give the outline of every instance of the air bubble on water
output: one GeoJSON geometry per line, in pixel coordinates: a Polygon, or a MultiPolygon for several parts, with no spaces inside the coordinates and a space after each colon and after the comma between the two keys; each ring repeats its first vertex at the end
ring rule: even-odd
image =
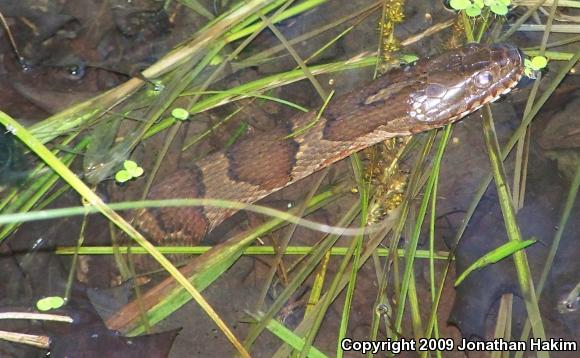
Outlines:
{"type": "Polygon", "coordinates": [[[6,126],[6,130],[14,135],[16,135],[16,128],[13,126],[9,124],[6,126]]]}
{"type": "Polygon", "coordinates": [[[28,63],[26,61],[23,57],[19,57],[18,60],[19,63],[23,72],[27,72],[31,70],[32,68],[32,66],[28,63]]]}
{"type": "Polygon", "coordinates": [[[85,71],[85,70],[84,66],[80,65],[73,65],[68,68],[68,71],[70,75],[76,78],[80,78],[84,77],[85,71]]]}
{"type": "Polygon", "coordinates": [[[390,306],[384,303],[381,303],[377,305],[375,309],[376,314],[380,315],[381,316],[390,316],[391,312],[390,306]]]}
{"type": "Polygon", "coordinates": [[[152,81],[153,86],[152,90],[156,92],[160,92],[164,90],[165,88],[165,87],[161,82],[157,81],[153,82],[152,81]]]}
{"type": "Polygon", "coordinates": [[[70,74],[73,75],[78,75],[80,72],[78,67],[72,67],[70,70],[70,74]]]}

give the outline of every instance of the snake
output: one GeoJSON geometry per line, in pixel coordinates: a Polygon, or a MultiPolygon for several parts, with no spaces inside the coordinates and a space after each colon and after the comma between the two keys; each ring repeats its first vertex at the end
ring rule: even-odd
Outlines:
{"type": "MultiPolygon", "coordinates": [[[[358,151],[390,138],[410,135],[438,128],[457,121],[510,91],[521,79],[524,69],[522,53],[512,44],[471,44],[420,59],[413,65],[396,68],[368,84],[339,97],[333,98],[322,112],[313,111],[296,114],[271,130],[249,132],[227,149],[210,154],[201,162],[178,169],[153,186],[147,197],[152,200],[175,198],[202,198],[223,199],[247,203],[253,203],[324,168],[358,151]]],[[[165,207],[141,209],[135,216],[134,224],[152,243],[170,246],[185,245],[198,245],[209,232],[236,211],[210,207],[165,207]]]]}

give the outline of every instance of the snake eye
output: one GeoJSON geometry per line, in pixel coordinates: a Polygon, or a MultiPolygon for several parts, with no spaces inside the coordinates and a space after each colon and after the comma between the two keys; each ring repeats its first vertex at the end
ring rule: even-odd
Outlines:
{"type": "Polygon", "coordinates": [[[475,80],[475,85],[479,88],[486,88],[490,86],[493,81],[493,75],[488,71],[484,71],[477,74],[475,80]]]}

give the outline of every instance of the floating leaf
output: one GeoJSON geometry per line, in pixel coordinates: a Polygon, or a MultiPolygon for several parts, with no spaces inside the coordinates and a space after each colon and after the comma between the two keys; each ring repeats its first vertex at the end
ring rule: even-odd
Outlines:
{"type": "Polygon", "coordinates": [[[51,297],[46,297],[41,299],[37,301],[36,306],[38,310],[43,311],[47,311],[55,309],[57,309],[63,306],[65,302],[64,298],[63,298],[59,296],[49,296],[51,297]]]}
{"type": "Polygon", "coordinates": [[[543,56],[535,56],[535,57],[530,60],[531,59],[525,59],[524,62],[524,74],[528,77],[534,79],[538,76],[535,75],[542,69],[546,67],[548,60],[543,56]]]}
{"type": "Polygon", "coordinates": [[[210,65],[215,66],[221,64],[223,62],[224,58],[218,54],[219,55],[214,56],[210,62],[210,65]]]}
{"type": "Polygon", "coordinates": [[[419,58],[418,56],[411,54],[405,54],[400,57],[400,60],[402,63],[409,64],[416,62],[419,58]]]}
{"type": "Polygon", "coordinates": [[[484,0],[484,5],[489,6],[491,11],[497,15],[503,16],[507,14],[508,10],[508,6],[511,4],[511,0],[484,0]]]}
{"type": "Polygon", "coordinates": [[[508,12],[508,7],[502,4],[496,3],[495,3],[490,6],[490,10],[494,13],[498,15],[503,16],[507,14],[508,12]]]}
{"type": "Polygon", "coordinates": [[[123,164],[123,165],[126,170],[130,172],[132,170],[133,170],[138,167],[137,163],[131,160],[125,160],[123,164]]]}
{"type": "Polygon", "coordinates": [[[468,8],[468,7],[472,5],[471,1],[467,0],[451,0],[450,3],[450,5],[453,9],[458,10],[464,10],[468,8]]]}
{"type": "Polygon", "coordinates": [[[476,17],[480,15],[481,13],[481,9],[472,6],[467,9],[466,10],[466,14],[471,17],[476,17]]]}
{"type": "Polygon", "coordinates": [[[142,168],[135,162],[131,160],[125,160],[123,164],[125,169],[119,170],[116,174],[114,179],[118,182],[123,183],[134,178],[141,176],[144,172],[143,168],[142,168]]]}
{"type": "Polygon", "coordinates": [[[130,174],[135,178],[141,176],[144,172],[143,168],[139,167],[138,167],[131,171],[130,170],[130,174]]]}
{"type": "Polygon", "coordinates": [[[144,171],[136,162],[129,160],[125,160],[124,163],[125,170],[133,177],[138,177],[142,175],[144,171]]]}
{"type": "Polygon", "coordinates": [[[176,108],[172,110],[171,115],[175,118],[179,120],[185,121],[186,120],[189,118],[189,113],[186,109],[182,108],[176,108]]]}
{"type": "Polygon", "coordinates": [[[465,12],[468,16],[473,17],[479,16],[481,14],[481,10],[484,6],[484,4],[483,0],[474,0],[465,10],[465,12]]]}
{"type": "Polygon", "coordinates": [[[530,67],[534,70],[540,70],[546,67],[548,61],[546,57],[542,56],[536,56],[532,58],[530,62],[531,63],[530,67]]]}
{"type": "Polygon", "coordinates": [[[120,183],[123,183],[131,179],[132,179],[132,175],[126,170],[119,170],[115,175],[115,180],[120,183]]]}

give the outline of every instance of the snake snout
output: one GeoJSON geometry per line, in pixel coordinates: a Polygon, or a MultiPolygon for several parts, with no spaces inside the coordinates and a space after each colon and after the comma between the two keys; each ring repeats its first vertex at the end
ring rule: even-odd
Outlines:
{"type": "Polygon", "coordinates": [[[490,47],[491,53],[491,61],[498,72],[497,78],[499,79],[497,87],[499,94],[506,93],[518,83],[523,73],[524,65],[524,58],[523,54],[519,48],[512,44],[503,43],[501,44],[495,44],[490,47]]]}

